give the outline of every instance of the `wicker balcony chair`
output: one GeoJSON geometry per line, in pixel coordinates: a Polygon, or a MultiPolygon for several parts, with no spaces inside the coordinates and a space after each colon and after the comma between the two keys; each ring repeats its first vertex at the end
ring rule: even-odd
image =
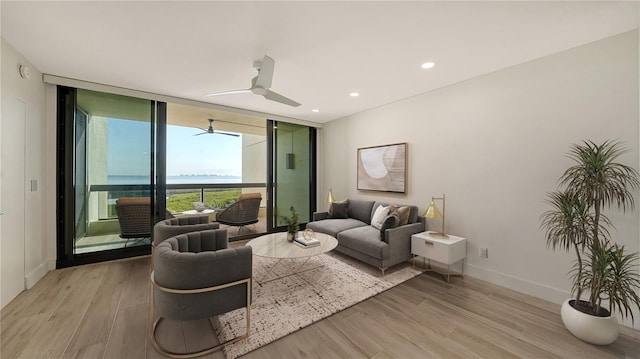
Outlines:
{"type": "Polygon", "coordinates": [[[151,238],[151,214],[150,199],[143,197],[137,197],[135,198],[120,198],[116,200],[116,210],[120,227],[120,237],[125,239],[138,238],[151,238]]]}
{"type": "Polygon", "coordinates": [[[216,214],[216,221],[223,224],[238,227],[238,234],[243,227],[257,223],[260,205],[262,198],[260,193],[247,193],[241,195],[237,201],[216,214]]]}
{"type": "MultiPolygon", "coordinates": [[[[248,246],[228,248],[227,229],[218,229],[186,233],[169,238],[157,245],[153,254],[153,271],[151,275],[151,287],[149,311],[150,331],[150,339],[153,346],[159,353],[174,358],[190,358],[204,355],[220,349],[226,345],[248,337],[250,333],[250,308],[252,293],[252,248],[248,246]],[[164,318],[179,321],[206,319],[240,308],[245,308],[246,331],[240,336],[195,352],[173,352],[162,346],[158,339],[170,337],[171,333],[166,332],[162,335],[156,335],[160,321],[164,318]]],[[[160,331],[165,331],[168,327],[160,327],[160,331]]],[[[181,332],[174,335],[182,335],[181,332]]]]}

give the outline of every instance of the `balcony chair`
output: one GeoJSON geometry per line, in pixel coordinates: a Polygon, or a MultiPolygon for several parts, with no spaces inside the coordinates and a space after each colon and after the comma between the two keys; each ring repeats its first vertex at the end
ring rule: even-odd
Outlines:
{"type": "Polygon", "coordinates": [[[248,246],[228,248],[227,229],[217,229],[181,234],[167,239],[158,244],[153,253],[153,271],[150,276],[151,286],[149,313],[150,323],[150,339],[154,348],[161,354],[175,358],[188,358],[205,355],[220,349],[225,345],[247,338],[250,332],[250,312],[252,281],[252,248],[248,246]],[[180,321],[207,319],[242,307],[246,308],[246,332],[240,336],[196,352],[182,353],[171,352],[162,347],[156,337],[158,325],[164,318],[180,321]]]}
{"type": "Polygon", "coordinates": [[[254,224],[258,222],[258,215],[262,198],[260,193],[247,193],[241,195],[237,201],[216,214],[216,221],[226,225],[238,227],[238,234],[242,228],[245,226],[254,224]]]}
{"type": "Polygon", "coordinates": [[[120,227],[120,237],[128,240],[134,238],[151,238],[151,214],[150,199],[147,197],[118,198],[115,205],[120,227]]]}

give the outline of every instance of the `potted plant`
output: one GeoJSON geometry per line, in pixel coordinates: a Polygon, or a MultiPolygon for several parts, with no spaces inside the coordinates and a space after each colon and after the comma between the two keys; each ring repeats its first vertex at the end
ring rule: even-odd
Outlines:
{"type": "Polygon", "coordinates": [[[295,239],[299,230],[299,216],[292,205],[290,208],[291,215],[287,217],[282,217],[287,225],[287,240],[291,243],[295,239]]]}
{"type": "Polygon", "coordinates": [[[624,247],[612,242],[608,228],[613,227],[610,221],[601,211],[614,205],[624,211],[634,209],[634,199],[631,191],[640,188],[637,170],[615,161],[625,150],[620,142],[606,141],[599,145],[591,141],[585,141],[581,144],[572,146],[568,156],[577,163],[564,172],[560,179],[562,190],[549,194],[548,203],[553,207],[541,216],[548,248],[556,249],[573,250],[577,257],[572,272],[572,298],[562,304],[561,315],[564,324],[570,332],[579,338],[591,343],[603,345],[609,344],[617,340],[619,325],[612,312],[618,312],[625,318],[629,315],[633,321],[633,307],[640,309],[640,298],[637,293],[640,288],[640,276],[634,268],[638,253],[625,254],[624,247]],[[581,295],[588,292],[588,300],[583,300],[581,295]],[[603,301],[608,304],[608,309],[602,306],[603,301]]]}

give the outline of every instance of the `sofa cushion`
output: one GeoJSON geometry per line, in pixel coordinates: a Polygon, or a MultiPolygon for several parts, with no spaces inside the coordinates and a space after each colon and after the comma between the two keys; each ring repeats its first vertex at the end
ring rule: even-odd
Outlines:
{"type": "Polygon", "coordinates": [[[318,232],[327,234],[337,238],[338,234],[342,231],[347,230],[358,227],[366,226],[368,225],[361,221],[351,218],[346,219],[328,219],[317,221],[309,222],[306,226],[306,228],[311,228],[314,232],[318,232]]]}
{"type": "MultiPolygon", "coordinates": [[[[331,202],[329,208],[327,212],[329,218],[332,218],[334,206],[334,204],[337,204],[337,207],[342,207],[341,204],[345,204],[346,203],[348,207],[349,199],[345,199],[345,200],[337,202],[331,202]]],[[[346,218],[345,216],[344,218],[346,218]]]]}
{"type": "Polygon", "coordinates": [[[346,202],[340,202],[332,203],[331,207],[331,211],[329,215],[329,218],[336,219],[347,219],[348,217],[348,211],[349,203],[348,201],[346,202]]]}
{"type": "Polygon", "coordinates": [[[398,226],[400,221],[399,215],[397,211],[393,213],[389,214],[383,221],[382,225],[380,229],[380,239],[384,241],[385,231],[388,229],[394,228],[398,226]]]}
{"type": "Polygon", "coordinates": [[[363,200],[355,199],[351,199],[349,204],[348,217],[356,219],[361,221],[367,224],[371,224],[372,213],[374,201],[363,200]]]}
{"type": "MultiPolygon", "coordinates": [[[[407,205],[409,208],[408,222],[404,224],[409,224],[418,222],[418,207],[413,205],[407,205]]],[[[389,214],[393,213],[392,206],[399,207],[404,206],[402,205],[390,204],[386,202],[376,201],[374,204],[373,209],[371,214],[373,217],[373,211],[379,205],[388,206],[390,207],[389,214]]]]}
{"type": "Polygon", "coordinates": [[[374,228],[380,229],[382,226],[384,220],[387,216],[389,212],[389,207],[380,205],[374,210],[374,213],[372,217],[371,224],[374,228]]]}
{"type": "Polygon", "coordinates": [[[380,240],[380,234],[379,230],[371,226],[370,225],[354,228],[340,232],[337,237],[340,245],[349,248],[378,259],[387,258],[389,255],[389,245],[385,242],[380,240]]]}
{"type": "Polygon", "coordinates": [[[409,223],[410,207],[408,206],[401,206],[393,204],[389,204],[389,213],[393,213],[396,212],[399,214],[400,220],[400,225],[404,225],[408,223],[409,223]]]}

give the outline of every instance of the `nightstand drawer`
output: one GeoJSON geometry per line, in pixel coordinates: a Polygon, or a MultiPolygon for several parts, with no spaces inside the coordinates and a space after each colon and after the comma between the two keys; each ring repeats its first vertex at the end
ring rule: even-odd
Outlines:
{"type": "Polygon", "coordinates": [[[411,250],[412,254],[442,263],[447,264],[451,264],[460,261],[466,257],[466,239],[461,237],[451,236],[447,239],[439,239],[431,237],[428,232],[425,232],[417,234],[411,236],[411,250]]]}

